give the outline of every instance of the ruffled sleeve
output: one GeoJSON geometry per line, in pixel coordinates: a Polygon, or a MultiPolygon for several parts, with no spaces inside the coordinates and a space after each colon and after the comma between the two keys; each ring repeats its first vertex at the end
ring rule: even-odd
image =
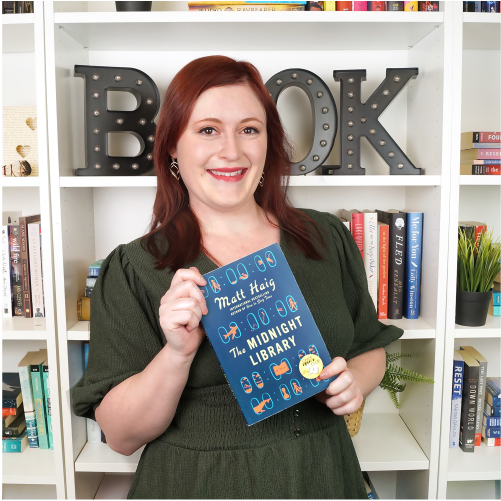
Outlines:
{"type": "Polygon", "coordinates": [[[103,262],[91,296],[90,340],[87,371],[71,391],[73,413],[79,416],[95,419],[95,410],[108,392],[123,381],[130,377],[143,371],[163,346],[158,329],[153,326],[152,321],[159,312],[154,312],[145,290],[127,257],[125,244],[121,244],[111,252],[103,262]]]}
{"type": "Polygon", "coordinates": [[[404,331],[400,328],[392,325],[386,325],[378,320],[375,306],[368,290],[368,284],[363,259],[359,250],[352,236],[347,228],[339,218],[325,212],[336,247],[341,269],[343,290],[346,303],[353,321],[354,329],[354,335],[352,344],[345,359],[348,360],[368,351],[388,345],[402,336],[404,331]]]}

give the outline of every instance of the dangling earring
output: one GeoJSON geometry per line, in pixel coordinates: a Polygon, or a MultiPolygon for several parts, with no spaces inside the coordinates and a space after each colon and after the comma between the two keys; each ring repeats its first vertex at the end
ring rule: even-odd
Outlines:
{"type": "Polygon", "coordinates": [[[174,158],[172,158],[171,163],[170,170],[172,175],[179,181],[180,175],[179,166],[178,168],[177,160],[174,158]]]}
{"type": "Polygon", "coordinates": [[[259,185],[262,187],[264,183],[264,173],[263,173],[259,182],[259,185]]]}

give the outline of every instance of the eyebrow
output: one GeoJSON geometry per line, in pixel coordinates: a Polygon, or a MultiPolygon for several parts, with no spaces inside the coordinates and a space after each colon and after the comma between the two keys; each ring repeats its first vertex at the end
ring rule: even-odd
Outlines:
{"type": "MultiPolygon", "coordinates": [[[[194,123],[196,124],[201,122],[210,121],[214,122],[219,123],[221,124],[222,122],[220,119],[211,117],[207,117],[209,118],[205,118],[194,123]]],[[[255,117],[250,117],[242,120],[240,123],[244,123],[252,121],[256,121],[262,124],[261,120],[255,117]]]]}

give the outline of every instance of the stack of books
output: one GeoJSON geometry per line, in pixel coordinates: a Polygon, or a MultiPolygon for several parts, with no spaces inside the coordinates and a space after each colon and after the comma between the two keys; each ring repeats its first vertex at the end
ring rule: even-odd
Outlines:
{"type": "Polygon", "coordinates": [[[307,2],[306,9],[310,11],[343,11],[404,11],[411,12],[422,11],[435,12],[439,11],[439,1],[399,1],[397,2],[383,1],[321,1],[319,2],[307,2]]]}
{"type": "Polygon", "coordinates": [[[500,11],[500,1],[474,1],[468,0],[470,1],[463,1],[463,12],[478,12],[499,13],[500,11]]]}
{"type": "Polygon", "coordinates": [[[28,352],[18,364],[18,372],[11,373],[7,372],[2,373],[3,389],[2,393],[3,401],[2,417],[3,417],[2,451],[7,453],[22,452],[28,447],[53,450],[53,440],[51,414],[51,407],[48,358],[46,348],[38,351],[28,352]]]}
{"type": "Polygon", "coordinates": [[[464,132],[461,135],[460,175],[500,175],[501,171],[500,167],[501,161],[501,132],[464,132]]]}
{"type": "Polygon", "coordinates": [[[351,233],[363,257],[367,276],[369,292],[377,310],[379,319],[415,319],[419,318],[423,235],[423,212],[411,210],[362,210],[344,210],[340,211],[340,218],[351,233]]]}
{"type": "Polygon", "coordinates": [[[497,316],[497,317],[501,316],[501,274],[498,274],[494,282],[493,292],[491,301],[489,307],[488,313],[493,316],[497,316]]]}
{"type": "Polygon", "coordinates": [[[229,1],[224,0],[222,1],[189,1],[188,4],[189,11],[218,11],[251,12],[285,11],[304,11],[307,1],[290,1],[256,0],[229,1]]]}
{"type": "Polygon", "coordinates": [[[460,448],[464,452],[474,452],[476,447],[480,447],[482,442],[488,446],[501,446],[501,412],[500,403],[501,393],[499,377],[487,377],[487,360],[473,346],[460,346],[460,350],[454,350],[453,378],[450,429],[450,448],[460,448]]]}
{"type": "Polygon", "coordinates": [[[28,318],[45,316],[43,287],[41,225],[40,214],[29,216],[20,216],[20,213],[3,213],[4,218],[9,223],[2,226],[2,262],[3,302],[3,317],[19,316],[28,318]]]}

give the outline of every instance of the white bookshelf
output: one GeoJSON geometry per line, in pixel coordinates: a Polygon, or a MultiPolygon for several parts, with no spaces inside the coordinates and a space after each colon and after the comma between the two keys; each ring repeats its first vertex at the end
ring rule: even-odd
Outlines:
{"type": "MultiPolygon", "coordinates": [[[[341,208],[410,208],[425,212],[421,317],[417,320],[386,321],[404,329],[404,335],[387,350],[410,352],[415,356],[402,362],[409,369],[435,378],[436,384],[409,384],[401,398],[401,408],[397,410],[385,392],[378,387],[366,401],[361,430],[353,440],[362,469],[374,473],[377,483],[395,498],[443,498],[451,496],[458,483],[490,482],[500,478],[493,451],[481,446],[473,455],[448,450],[452,350],[462,344],[473,344],[489,356],[490,369],[500,374],[500,321],[491,317],[483,328],[464,328],[454,324],[456,231],[457,220],[483,218],[500,233],[500,180],[459,175],[459,133],[464,130],[499,130],[500,15],[461,13],[461,2],[442,2],[439,13],[359,12],[189,13],[185,2],[153,2],[154,13],[115,13],[114,1],[83,2],[44,2],[36,2],[34,15],[2,16],[4,63],[3,81],[22,61],[32,61],[37,71],[36,85],[31,81],[39,112],[40,179],[2,179],[3,210],[41,210],[44,236],[44,280],[47,316],[42,327],[18,318],[2,322],[4,361],[13,364],[20,352],[47,346],[52,361],[51,387],[59,387],[61,397],[53,390],[53,422],[57,421],[56,448],[36,473],[43,478],[18,475],[18,463],[4,461],[4,497],[47,497],[47,491],[33,489],[37,485],[53,486],[58,498],[124,498],[142,451],[124,457],[103,444],[87,444],[85,419],[72,415],[70,392],[83,373],[83,343],[91,338],[89,322],[78,322],[75,303],[84,290],[88,264],[105,257],[119,244],[128,242],[146,233],[156,189],[156,176],[126,177],[75,176],[75,169],[84,167],[83,79],[73,77],[74,65],[123,66],[144,70],[157,84],[162,99],[174,75],[188,62],[203,55],[221,54],[253,62],[266,80],[285,68],[305,68],[318,74],[329,87],[339,108],[339,84],[331,77],[334,69],[367,68],[367,79],[362,85],[362,100],[368,98],[391,67],[419,67],[419,76],[409,83],[380,118],[385,127],[416,165],[425,169],[423,176],[389,176],[386,164],[370,146],[362,143],[362,160],[367,176],[319,176],[314,173],[289,179],[289,194],[294,205],[338,214],[341,208]],[[47,138],[45,128],[45,99],[47,104],[47,138]]],[[[308,111],[302,91],[287,89],[278,102],[280,114],[299,151],[307,154],[312,136],[298,109],[308,111]]],[[[339,164],[339,135],[326,164],[339,164]]],[[[37,450],[15,458],[27,465],[37,450]]]]}
{"type": "Polygon", "coordinates": [[[27,352],[45,348],[48,352],[54,450],[32,449],[28,447],[21,453],[2,454],[2,475],[3,499],[11,499],[28,497],[42,499],[49,498],[66,499],[60,407],[58,351],[54,297],[52,250],[52,227],[50,202],[46,107],[44,32],[43,2],[35,2],[35,12],[31,14],[2,15],[2,106],[36,106],[39,161],[39,176],[31,178],[2,178],[2,211],[17,211],[25,215],[40,214],[42,230],[42,265],[44,282],[45,318],[2,317],[2,372],[17,372],[19,362],[27,352]]]}
{"type": "Polygon", "coordinates": [[[501,18],[500,14],[462,13],[459,5],[455,13],[457,19],[462,19],[462,30],[455,31],[453,52],[455,84],[452,91],[456,105],[453,111],[452,133],[453,143],[451,167],[450,213],[446,327],[443,388],[444,392],[440,444],[441,450],[438,480],[438,497],[454,499],[483,498],[494,498],[495,492],[494,481],[501,479],[501,450],[497,447],[489,448],[483,443],[471,453],[465,453],[458,449],[449,449],[449,434],[450,424],[453,358],[453,350],[465,345],[473,346],[488,359],[487,375],[495,377],[501,375],[501,322],[499,317],[487,316],[486,325],[479,327],[466,327],[455,324],[457,245],[457,222],[463,220],[475,220],[485,222],[497,237],[501,234],[501,183],[498,176],[471,176],[459,175],[460,133],[475,130],[501,130],[501,107],[499,91],[501,84],[500,68],[501,40],[500,34],[501,18]],[[481,88],[478,78],[481,73],[481,88]]]}

